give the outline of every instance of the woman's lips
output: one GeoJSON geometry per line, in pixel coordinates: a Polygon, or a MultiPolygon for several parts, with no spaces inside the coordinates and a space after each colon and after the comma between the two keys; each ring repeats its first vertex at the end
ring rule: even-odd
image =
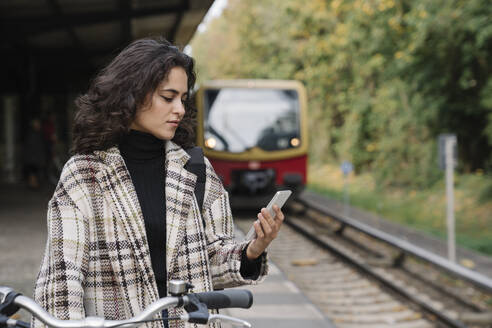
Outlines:
{"type": "Polygon", "coordinates": [[[180,121],[176,120],[172,121],[169,121],[167,122],[173,126],[177,127],[179,125],[180,121]]]}

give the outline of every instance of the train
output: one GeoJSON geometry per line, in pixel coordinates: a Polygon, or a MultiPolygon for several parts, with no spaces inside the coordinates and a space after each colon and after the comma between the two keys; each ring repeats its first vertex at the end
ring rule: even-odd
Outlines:
{"type": "Polygon", "coordinates": [[[265,202],[276,190],[288,189],[293,191],[294,198],[305,188],[307,178],[308,142],[306,89],[301,82],[293,80],[214,80],[203,83],[196,92],[197,118],[197,145],[201,147],[229,193],[232,206],[234,207],[258,205],[260,201],[265,202]]]}

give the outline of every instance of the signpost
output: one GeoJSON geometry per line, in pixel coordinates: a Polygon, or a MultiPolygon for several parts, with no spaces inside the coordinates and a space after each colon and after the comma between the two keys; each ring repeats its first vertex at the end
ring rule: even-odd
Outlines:
{"type": "Polygon", "coordinates": [[[344,175],[344,216],[347,217],[349,216],[349,187],[348,176],[353,169],[353,164],[347,161],[344,161],[341,165],[341,169],[344,175]]]}
{"type": "Polygon", "coordinates": [[[456,262],[455,233],[454,199],[454,168],[457,163],[457,139],[455,134],[441,134],[438,139],[439,147],[439,157],[441,169],[445,169],[446,183],[446,189],[447,207],[446,211],[447,223],[448,259],[453,262],[456,262]]]}

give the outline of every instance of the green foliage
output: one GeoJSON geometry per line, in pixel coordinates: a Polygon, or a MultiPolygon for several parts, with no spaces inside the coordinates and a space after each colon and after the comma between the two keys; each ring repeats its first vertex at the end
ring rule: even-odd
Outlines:
{"type": "Polygon", "coordinates": [[[295,79],[302,81],[308,90],[310,131],[316,131],[316,141],[312,135],[310,154],[314,162],[352,160],[357,172],[369,170],[376,172],[379,183],[427,188],[442,175],[437,169],[436,151],[436,138],[439,133],[450,132],[458,135],[461,170],[468,172],[481,169],[489,172],[492,167],[492,82],[489,63],[492,53],[492,6],[485,0],[315,0],[306,1],[286,0],[229,0],[229,4],[222,16],[211,23],[206,32],[197,35],[192,42],[193,56],[197,59],[199,79],[236,78],[262,78],[295,79]]]}
{"type": "Polygon", "coordinates": [[[492,202],[492,179],[489,177],[483,184],[484,186],[482,190],[480,191],[478,199],[479,203],[483,204],[490,203],[492,202]]]}

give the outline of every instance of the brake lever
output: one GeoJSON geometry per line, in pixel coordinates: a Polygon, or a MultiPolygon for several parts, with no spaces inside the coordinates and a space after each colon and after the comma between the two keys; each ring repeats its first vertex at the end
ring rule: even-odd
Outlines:
{"type": "Polygon", "coordinates": [[[15,298],[20,295],[23,295],[20,293],[18,293],[11,289],[6,287],[0,287],[0,313],[9,317],[16,313],[20,308],[16,305],[14,303],[15,298]]]}
{"type": "Polygon", "coordinates": [[[236,318],[220,314],[210,314],[209,317],[208,323],[211,323],[216,321],[227,322],[233,325],[247,327],[247,328],[251,328],[252,326],[249,322],[236,318]]]}
{"type": "Polygon", "coordinates": [[[187,294],[189,304],[183,306],[187,313],[187,321],[191,323],[206,324],[209,318],[209,314],[207,306],[199,300],[197,296],[193,294],[187,294]]]}
{"type": "Polygon", "coordinates": [[[6,327],[25,328],[30,328],[30,324],[26,322],[19,320],[13,319],[1,314],[0,315],[0,327],[6,327]]]}

